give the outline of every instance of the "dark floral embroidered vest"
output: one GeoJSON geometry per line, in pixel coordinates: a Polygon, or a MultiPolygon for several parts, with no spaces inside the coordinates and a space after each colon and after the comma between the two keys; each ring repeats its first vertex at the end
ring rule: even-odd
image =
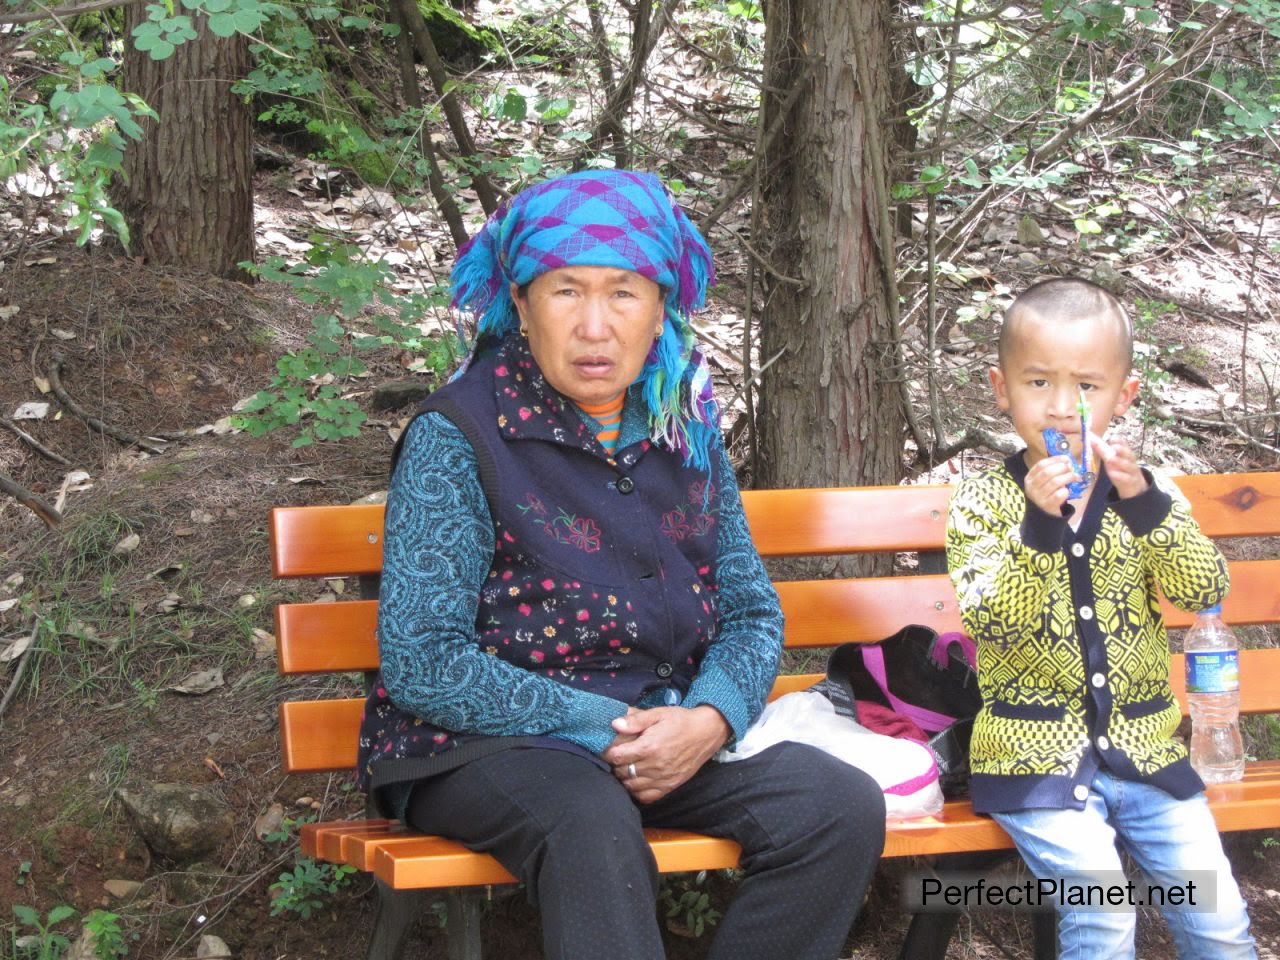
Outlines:
{"type": "MultiPolygon", "coordinates": [[[[474,636],[484,651],[520,667],[633,705],[667,687],[684,696],[712,639],[716,623],[717,479],[682,464],[679,455],[644,439],[608,456],[568,401],[547,385],[520,336],[511,336],[496,350],[475,361],[465,375],[431,395],[418,412],[440,411],[462,430],[475,452],[494,528],[495,552],[478,605],[474,636]]],[[[440,729],[394,706],[378,678],[366,704],[359,745],[358,778],[364,790],[445,770],[485,749],[487,737],[440,729]]]]}

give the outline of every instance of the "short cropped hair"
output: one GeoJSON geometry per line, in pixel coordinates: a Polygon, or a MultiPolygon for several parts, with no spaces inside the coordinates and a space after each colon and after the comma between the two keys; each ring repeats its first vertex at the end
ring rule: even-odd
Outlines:
{"type": "Polygon", "coordinates": [[[1005,311],[998,341],[998,362],[1003,367],[1016,339],[1018,326],[1030,319],[1066,322],[1087,317],[1095,317],[1114,320],[1121,336],[1122,357],[1127,367],[1132,364],[1133,346],[1132,328],[1127,314],[1122,304],[1110,291],[1092,281],[1073,277],[1046,279],[1034,284],[1021,293],[1005,311]]]}

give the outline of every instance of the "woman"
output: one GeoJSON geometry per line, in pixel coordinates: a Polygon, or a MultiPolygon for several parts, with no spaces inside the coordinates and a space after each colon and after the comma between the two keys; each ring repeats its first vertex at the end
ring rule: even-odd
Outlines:
{"type": "Polygon", "coordinates": [[[362,784],[385,810],[426,833],[447,835],[493,855],[522,882],[541,913],[546,957],[653,960],[663,954],[655,908],[657,873],[642,827],[684,828],[739,841],[745,878],[717,933],[710,956],[832,959],[839,954],[883,845],[883,796],[872,779],[810,747],[783,743],[748,761],[719,764],[712,755],[742,734],[763,707],[780,656],[782,619],[777,597],[749,537],[734,476],[721,440],[705,362],[695,349],[688,315],[702,306],[712,270],[707,244],[654,176],[625,171],[593,171],[552,179],[512,197],[463,250],[453,272],[454,306],[477,315],[477,345],[460,375],[429,398],[402,438],[388,500],[379,622],[382,677],[369,698],[360,740],[362,784]]]}

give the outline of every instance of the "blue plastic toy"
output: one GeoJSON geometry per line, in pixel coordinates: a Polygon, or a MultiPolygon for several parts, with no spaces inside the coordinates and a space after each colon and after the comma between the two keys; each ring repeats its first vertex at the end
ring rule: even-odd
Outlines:
{"type": "Polygon", "coordinates": [[[1047,428],[1041,431],[1048,456],[1064,455],[1068,457],[1078,479],[1068,483],[1068,499],[1077,499],[1083,496],[1096,476],[1089,468],[1088,454],[1090,410],[1081,393],[1076,407],[1080,418],[1080,434],[1082,438],[1081,456],[1078,461],[1070,455],[1070,443],[1061,432],[1054,428],[1047,428]]]}

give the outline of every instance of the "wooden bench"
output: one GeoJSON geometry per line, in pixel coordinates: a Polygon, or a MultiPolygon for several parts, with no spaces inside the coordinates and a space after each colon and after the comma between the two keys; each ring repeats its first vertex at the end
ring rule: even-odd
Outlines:
{"type": "MultiPolygon", "coordinates": [[[[378,916],[368,956],[381,959],[399,956],[410,919],[426,904],[421,891],[446,891],[451,957],[479,957],[478,904],[466,891],[514,880],[491,856],[471,852],[452,840],[416,834],[391,821],[366,820],[306,824],[300,843],[307,856],[372,872],[380,882],[378,916]]],[[[916,551],[940,551],[950,488],[945,485],[743,492],[754,543],[765,558],[916,551]]],[[[909,622],[929,625],[939,631],[959,629],[956,601],[946,574],[778,582],[789,649],[820,648],[851,640],[878,641],[909,622]]],[[[278,578],[360,576],[365,597],[372,595],[382,560],[382,506],[274,508],[270,524],[273,573],[278,578]]],[[[279,669],[286,674],[370,671],[377,667],[376,598],[330,603],[281,604],[276,611],[279,669]]],[[[354,769],[363,698],[287,701],[279,709],[284,769],[297,774],[354,769]]],[[[1204,532],[1214,538],[1280,535],[1280,473],[1190,476],[1178,479],[1204,532]]],[[[889,825],[885,857],[923,856],[1007,849],[1011,841],[991,819],[976,815],[967,801],[950,801],[938,817],[889,825]]],[[[1250,762],[1243,782],[1208,788],[1218,827],[1225,831],[1280,827],[1280,761],[1250,762]]],[[[1223,609],[1224,619],[1235,625],[1280,623],[1280,558],[1231,562],[1232,589],[1223,609]]],[[[651,830],[648,834],[660,872],[730,868],[738,863],[736,843],[680,831],[651,830]]],[[[1254,649],[1241,652],[1242,713],[1280,712],[1280,649],[1254,649]]],[[[910,935],[903,957],[942,956],[955,919],[910,935]]],[[[779,676],[773,695],[804,688],[820,677],[813,675],[779,676]]],[[[1186,713],[1182,655],[1171,657],[1172,685],[1186,713]]],[[[1164,615],[1169,627],[1187,627],[1192,617],[1165,604],[1164,615]]]]}

